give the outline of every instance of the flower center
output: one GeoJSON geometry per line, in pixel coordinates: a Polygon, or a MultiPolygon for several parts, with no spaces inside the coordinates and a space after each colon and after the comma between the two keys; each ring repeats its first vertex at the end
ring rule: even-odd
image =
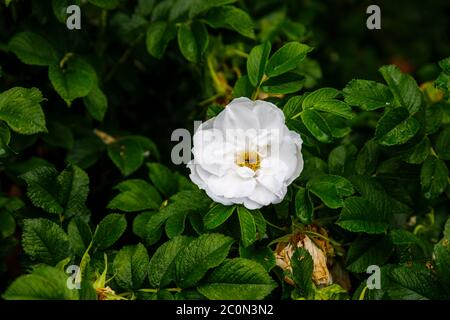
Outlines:
{"type": "Polygon", "coordinates": [[[236,160],[236,164],[240,166],[241,167],[247,167],[254,171],[258,170],[260,167],[260,158],[257,152],[253,151],[245,151],[238,154],[237,153],[236,160]]]}

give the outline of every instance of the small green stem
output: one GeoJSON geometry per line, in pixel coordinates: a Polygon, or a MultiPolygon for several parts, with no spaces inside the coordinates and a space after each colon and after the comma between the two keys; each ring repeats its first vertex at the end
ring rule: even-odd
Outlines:
{"type": "Polygon", "coordinates": [[[265,219],[265,222],[270,226],[279,230],[284,231],[287,229],[285,228],[283,228],[276,225],[272,223],[265,219]]]}
{"type": "Polygon", "coordinates": [[[61,60],[59,64],[60,68],[63,69],[65,64],[70,58],[74,56],[74,53],[70,52],[66,53],[65,55],[61,60]]]}

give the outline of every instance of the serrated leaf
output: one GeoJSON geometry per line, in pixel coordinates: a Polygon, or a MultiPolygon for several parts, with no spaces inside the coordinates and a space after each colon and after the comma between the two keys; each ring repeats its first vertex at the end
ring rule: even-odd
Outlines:
{"type": "Polygon", "coordinates": [[[285,116],[286,119],[290,119],[295,118],[299,116],[302,109],[302,104],[304,97],[305,96],[292,96],[286,103],[283,108],[283,112],[285,116]]]}
{"type": "Polygon", "coordinates": [[[252,214],[249,210],[242,206],[238,206],[237,209],[238,217],[240,226],[241,234],[241,240],[244,247],[247,247],[253,243],[256,239],[256,227],[254,218],[252,214]]]}
{"type": "Polygon", "coordinates": [[[149,175],[152,182],[159,191],[163,194],[167,196],[171,196],[171,195],[175,194],[178,188],[178,180],[174,172],[173,172],[167,167],[161,164],[157,163],[148,163],[146,164],[149,169],[149,175]]]}
{"type": "Polygon", "coordinates": [[[235,209],[235,206],[226,206],[219,204],[217,204],[209,210],[203,218],[203,220],[205,228],[209,229],[213,229],[218,227],[221,225],[231,216],[235,209]]]}
{"type": "Polygon", "coordinates": [[[350,197],[344,200],[344,206],[340,214],[339,220],[335,223],[343,228],[353,232],[363,232],[371,234],[376,234],[385,232],[388,228],[389,224],[384,213],[380,213],[374,205],[366,199],[361,197],[350,197]]]}
{"type": "Polygon", "coordinates": [[[60,261],[71,255],[68,237],[61,227],[49,220],[45,219],[25,219],[23,227],[22,243],[24,250],[31,259],[51,265],[55,265],[60,261]]]}
{"type": "Polygon", "coordinates": [[[364,273],[370,265],[375,265],[382,266],[389,258],[393,252],[393,247],[388,237],[359,237],[351,244],[347,254],[347,269],[355,273],[364,273]]]}
{"type": "Polygon", "coordinates": [[[92,66],[83,59],[77,56],[68,59],[62,68],[59,63],[54,63],[49,66],[48,75],[51,82],[55,90],[67,104],[69,107],[74,99],[87,96],[95,85],[96,77],[97,79],[96,73],[92,66]]]}
{"type": "Polygon", "coordinates": [[[202,278],[209,269],[218,266],[225,259],[228,254],[230,247],[233,242],[232,238],[219,234],[204,234],[192,241],[180,254],[176,262],[176,281],[179,287],[184,288],[193,286],[202,278]]]}
{"type": "Polygon", "coordinates": [[[276,284],[267,273],[261,265],[256,262],[241,258],[236,258],[223,263],[220,267],[216,268],[208,278],[208,283],[197,288],[198,291],[209,299],[216,300],[259,300],[265,298],[276,286],[276,284]]]}
{"type": "Polygon", "coordinates": [[[340,176],[330,175],[321,175],[314,178],[307,183],[307,189],[314,194],[320,198],[325,204],[327,206],[331,208],[338,208],[344,206],[343,197],[352,195],[354,191],[353,187],[350,181],[345,178],[340,176]]]}
{"type": "Polygon", "coordinates": [[[405,158],[405,161],[412,164],[419,164],[424,162],[430,153],[431,145],[429,138],[425,136],[423,139],[409,150],[408,149],[407,154],[405,158]]]}
{"type": "Polygon", "coordinates": [[[7,300],[74,300],[78,299],[78,290],[70,290],[67,285],[67,277],[68,275],[56,268],[48,266],[42,265],[33,270],[32,274],[23,275],[16,279],[8,288],[2,297],[7,300]]]}
{"type": "Polygon", "coordinates": [[[0,120],[5,121],[12,130],[21,134],[34,134],[40,132],[46,132],[45,116],[40,104],[44,99],[40,91],[35,88],[28,89],[19,87],[14,87],[0,94],[0,120]]]}
{"type": "Polygon", "coordinates": [[[288,42],[275,52],[269,60],[267,64],[266,72],[269,77],[273,77],[278,76],[292,70],[296,68],[299,63],[306,57],[307,53],[313,49],[307,45],[297,42],[288,42]]]}
{"type": "Polygon", "coordinates": [[[52,121],[47,124],[48,132],[41,135],[43,140],[48,144],[52,146],[65,148],[70,150],[73,146],[74,140],[72,132],[68,127],[58,121],[52,121]]]}
{"type": "Polygon", "coordinates": [[[180,50],[184,57],[191,62],[196,63],[200,61],[207,47],[209,38],[208,33],[203,23],[195,22],[189,25],[187,24],[183,24],[178,27],[177,37],[180,50]]]}
{"type": "Polygon", "coordinates": [[[84,103],[89,113],[95,120],[102,121],[106,112],[108,106],[108,102],[106,96],[98,86],[94,86],[87,96],[83,98],[84,103]]]}
{"type": "Polygon", "coordinates": [[[266,80],[261,84],[261,88],[264,92],[278,94],[286,94],[293,93],[299,91],[303,87],[304,83],[304,77],[295,73],[285,73],[279,76],[273,77],[266,80]]]}
{"type": "Polygon", "coordinates": [[[176,36],[176,30],[175,26],[164,21],[156,21],[151,23],[148,29],[146,36],[146,44],[148,52],[154,57],[158,59],[162,58],[167,47],[169,42],[176,36]]]}
{"type": "Polygon", "coordinates": [[[352,119],[354,116],[350,107],[345,103],[341,101],[332,99],[334,100],[322,100],[314,102],[314,104],[310,107],[318,111],[326,112],[338,116],[342,117],[346,119],[352,119]]]}
{"type": "Polygon", "coordinates": [[[420,179],[423,195],[428,199],[433,199],[437,197],[444,192],[447,187],[449,183],[448,178],[449,174],[448,169],[445,163],[441,160],[433,156],[429,156],[425,161],[422,166],[420,175],[420,179]]]}
{"type": "Polygon", "coordinates": [[[65,170],[58,175],[57,179],[58,191],[57,189],[58,201],[64,207],[64,215],[67,217],[78,215],[86,211],[87,209],[85,205],[89,190],[89,176],[81,169],[74,165],[69,165],[65,170]]]}
{"type": "Polygon", "coordinates": [[[444,230],[443,238],[434,246],[434,255],[436,263],[436,268],[438,273],[444,284],[447,289],[448,294],[450,294],[450,290],[447,288],[450,288],[450,219],[448,219],[445,225],[444,230]]]}
{"type": "Polygon", "coordinates": [[[301,222],[306,224],[310,224],[312,223],[313,215],[313,205],[308,192],[305,188],[301,187],[297,192],[295,198],[295,208],[297,217],[299,218],[301,222]]]}
{"type": "Polygon", "coordinates": [[[399,107],[390,110],[385,113],[378,122],[376,127],[375,138],[381,145],[390,146],[407,143],[406,142],[416,135],[420,128],[419,122],[414,117],[410,117],[407,109],[399,107]]]}
{"type": "Polygon", "coordinates": [[[233,3],[237,1],[238,0],[195,0],[190,7],[189,12],[189,18],[192,18],[215,7],[219,7],[224,5],[233,3]]]}
{"type": "Polygon", "coordinates": [[[183,236],[178,236],[160,246],[156,251],[150,260],[148,268],[148,274],[150,285],[155,288],[161,288],[166,287],[169,283],[175,279],[175,262],[179,254],[194,238],[183,236]]]}
{"type": "Polygon", "coordinates": [[[382,66],[379,70],[389,87],[392,93],[397,104],[407,109],[410,114],[414,114],[419,110],[422,103],[422,94],[416,82],[412,76],[408,74],[404,74],[394,65],[390,65],[388,66],[382,66]]]}
{"type": "Polygon", "coordinates": [[[127,224],[126,220],[123,214],[110,214],[103,218],[102,220],[98,225],[93,236],[93,247],[101,250],[106,249],[114,244],[121,236],[124,232],[126,228],[127,224]]]}
{"type": "Polygon", "coordinates": [[[25,63],[30,65],[47,66],[58,62],[58,53],[48,41],[43,37],[38,34],[31,32],[21,32],[14,35],[9,44],[9,50],[15,53],[20,60],[25,63]],[[40,50],[36,50],[37,47],[40,50]]]}
{"type": "Polygon", "coordinates": [[[360,175],[368,175],[372,174],[375,170],[378,162],[379,154],[379,147],[376,142],[372,140],[368,140],[361,149],[357,155],[355,165],[356,173],[360,175]]]}
{"type": "Polygon", "coordinates": [[[301,116],[303,122],[305,126],[314,137],[319,141],[325,143],[330,143],[333,139],[331,130],[328,124],[322,116],[321,114],[314,110],[310,110],[306,110],[302,111],[301,116]]]}
{"type": "Polygon", "coordinates": [[[250,51],[247,61],[247,68],[248,78],[251,84],[255,87],[259,86],[263,78],[270,53],[271,49],[271,44],[268,41],[256,46],[250,51]]]}
{"type": "Polygon", "coordinates": [[[71,246],[75,254],[81,257],[87,249],[92,239],[92,232],[88,224],[82,219],[78,217],[74,217],[70,222],[68,226],[68,238],[71,246]]]}
{"type": "Polygon", "coordinates": [[[436,145],[435,143],[436,151],[440,158],[446,160],[450,160],[450,128],[444,128],[439,134],[436,140],[436,145]]]}
{"type": "Polygon", "coordinates": [[[41,208],[50,213],[54,213],[59,214],[63,213],[64,209],[58,201],[57,191],[58,187],[55,183],[58,173],[54,168],[45,166],[44,167],[40,167],[33,170],[29,171],[21,176],[27,184],[27,195],[35,206],[41,208]]]}
{"type": "Polygon", "coordinates": [[[307,298],[313,293],[312,280],[312,275],[314,267],[314,263],[312,258],[310,254],[306,249],[299,247],[294,252],[291,259],[292,271],[292,275],[294,280],[302,294],[307,298]]]}
{"type": "Polygon", "coordinates": [[[214,28],[225,28],[229,29],[234,30],[244,36],[253,39],[255,38],[254,31],[254,24],[251,18],[248,13],[238,8],[233,6],[228,6],[226,5],[214,8],[213,8],[207,12],[203,19],[207,24],[214,28]]]}
{"type": "Polygon", "coordinates": [[[136,245],[125,246],[118,252],[114,259],[113,266],[116,282],[121,288],[129,290],[136,290],[141,287],[147,275],[149,261],[149,257],[146,248],[140,243],[136,245]]]}
{"type": "Polygon", "coordinates": [[[393,96],[389,89],[386,85],[374,81],[355,79],[348,83],[346,87],[343,90],[345,102],[352,106],[357,106],[364,110],[369,111],[374,110],[388,106],[392,105],[393,96]]]}
{"type": "Polygon", "coordinates": [[[108,154],[109,157],[124,176],[128,176],[137,170],[143,164],[144,158],[144,151],[140,142],[130,137],[124,137],[112,143],[107,146],[108,154]]]}
{"type": "Polygon", "coordinates": [[[303,101],[302,105],[303,109],[308,109],[312,108],[315,104],[321,101],[331,100],[335,98],[339,95],[339,90],[333,88],[325,87],[314,91],[306,95],[303,101]]]}
{"type": "Polygon", "coordinates": [[[112,199],[108,205],[108,208],[113,209],[118,209],[122,211],[129,212],[141,211],[149,209],[159,209],[162,202],[162,200],[156,189],[144,180],[136,179],[129,180],[125,180],[114,187],[121,192],[116,197],[112,199]]]}

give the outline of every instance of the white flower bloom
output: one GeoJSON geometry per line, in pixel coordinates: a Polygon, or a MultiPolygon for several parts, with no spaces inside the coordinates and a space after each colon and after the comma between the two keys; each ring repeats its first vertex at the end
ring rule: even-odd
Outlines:
{"type": "Polygon", "coordinates": [[[192,150],[194,157],[187,165],[191,171],[190,178],[215,201],[224,205],[242,204],[249,209],[257,209],[272,203],[280,203],[286,195],[288,185],[299,176],[303,168],[303,160],[301,152],[302,141],[299,135],[287,128],[283,112],[271,103],[259,100],[253,101],[247,98],[237,98],[232,101],[219,115],[201,124],[194,134],[192,150]]]}

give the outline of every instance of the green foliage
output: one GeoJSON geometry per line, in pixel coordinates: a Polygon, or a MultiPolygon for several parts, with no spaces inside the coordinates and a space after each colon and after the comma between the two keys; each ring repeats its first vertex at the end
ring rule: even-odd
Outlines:
{"type": "Polygon", "coordinates": [[[384,39],[403,39],[406,22],[399,16],[383,15],[383,42],[374,34],[376,48],[359,46],[368,43],[353,20],[330,26],[324,16],[341,8],[337,4],[290,1],[182,0],[116,0],[54,1],[43,4],[32,1],[3,1],[0,7],[0,279],[3,299],[279,299],[450,299],[450,177],[450,58],[435,56],[450,52],[446,41],[424,44],[416,39],[422,33],[432,40],[442,37],[446,19],[444,11],[431,14],[442,27],[438,33],[430,33],[431,21],[424,21],[413,42],[399,46],[384,39]],[[171,162],[171,148],[180,141],[171,133],[179,127],[193,132],[192,122],[216,117],[233,98],[270,101],[283,112],[288,128],[301,137],[302,173],[286,189],[286,196],[277,203],[250,211],[241,203],[226,205],[217,203],[190,181],[184,164],[177,166],[171,162]],[[82,6],[82,30],[67,30],[65,9],[70,3],[82,6]],[[374,265],[381,267],[381,289],[367,289],[367,267],[374,265]],[[80,267],[81,290],[70,290],[67,286],[69,264],[80,267]],[[331,284],[322,280],[329,272],[332,276],[331,284]],[[395,64],[382,66],[387,60],[395,64]]]}

